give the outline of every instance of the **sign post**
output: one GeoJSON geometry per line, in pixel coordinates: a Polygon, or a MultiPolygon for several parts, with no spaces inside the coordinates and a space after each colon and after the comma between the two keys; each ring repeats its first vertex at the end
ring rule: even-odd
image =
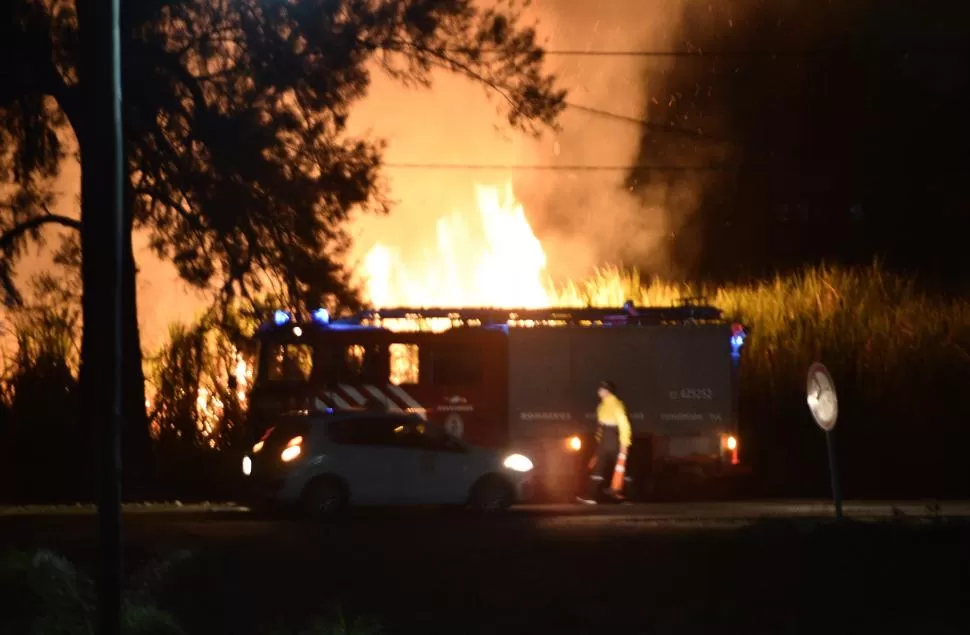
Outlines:
{"type": "Polygon", "coordinates": [[[837,520],[841,521],[843,517],[841,485],[840,484],[832,433],[838,417],[838,401],[833,380],[826,367],[820,363],[815,363],[809,369],[807,379],[807,403],[811,413],[817,424],[825,433],[831,485],[837,520]]]}

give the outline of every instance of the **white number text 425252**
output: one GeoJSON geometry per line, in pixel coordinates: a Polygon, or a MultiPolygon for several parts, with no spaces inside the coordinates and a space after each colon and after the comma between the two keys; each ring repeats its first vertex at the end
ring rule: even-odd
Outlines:
{"type": "Polygon", "coordinates": [[[671,400],[709,400],[713,399],[713,390],[709,388],[681,388],[683,389],[670,391],[669,396],[671,400]]]}

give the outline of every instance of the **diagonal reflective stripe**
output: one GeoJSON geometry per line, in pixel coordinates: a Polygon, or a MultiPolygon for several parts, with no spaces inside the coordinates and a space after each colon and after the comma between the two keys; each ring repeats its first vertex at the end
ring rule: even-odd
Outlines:
{"type": "Polygon", "coordinates": [[[408,412],[414,412],[426,420],[426,409],[405,391],[401,388],[392,384],[388,384],[388,390],[405,404],[408,406],[408,412]]]}
{"type": "Polygon", "coordinates": [[[318,397],[314,397],[314,407],[320,411],[324,411],[328,409],[329,405],[323,400],[318,397]]]}
{"type": "Polygon", "coordinates": [[[365,385],[364,389],[387,407],[388,410],[395,413],[403,413],[403,410],[392,400],[381,392],[377,387],[370,385],[365,385]]]}
{"type": "Polygon", "coordinates": [[[350,404],[340,396],[333,392],[325,392],[327,398],[335,404],[337,408],[346,409],[351,408],[350,404]]]}
{"type": "Polygon", "coordinates": [[[355,388],[351,386],[343,384],[339,384],[338,387],[360,406],[366,405],[367,399],[355,388]]]}

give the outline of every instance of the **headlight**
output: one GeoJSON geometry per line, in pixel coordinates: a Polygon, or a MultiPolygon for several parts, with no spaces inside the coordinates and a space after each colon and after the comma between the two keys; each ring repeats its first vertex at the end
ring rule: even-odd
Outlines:
{"type": "Polygon", "coordinates": [[[249,476],[252,472],[252,459],[248,456],[244,456],[242,463],[242,471],[245,476],[249,476]]]}
{"type": "Polygon", "coordinates": [[[286,447],[281,454],[281,460],[285,462],[289,462],[295,459],[300,455],[302,451],[301,447],[303,440],[303,436],[298,436],[293,438],[288,442],[286,447]]]}
{"type": "Polygon", "coordinates": [[[577,435],[573,435],[567,439],[567,447],[572,451],[577,452],[582,449],[582,442],[581,438],[577,435]]]}
{"type": "Polygon", "coordinates": [[[732,436],[728,436],[727,441],[727,446],[728,450],[733,451],[737,448],[737,441],[736,437],[732,436]]]}
{"type": "Polygon", "coordinates": [[[520,454],[512,454],[505,458],[503,464],[505,468],[519,472],[527,472],[533,469],[533,462],[528,458],[520,454]]]}

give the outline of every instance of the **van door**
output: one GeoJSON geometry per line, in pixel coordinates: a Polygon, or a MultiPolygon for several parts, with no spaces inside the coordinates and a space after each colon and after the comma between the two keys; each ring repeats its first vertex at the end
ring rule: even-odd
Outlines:
{"type": "Polygon", "coordinates": [[[392,417],[349,417],[329,424],[328,433],[330,440],[340,448],[330,458],[334,471],[346,479],[349,485],[352,502],[356,504],[399,504],[413,498],[413,494],[418,485],[418,468],[416,454],[402,433],[400,420],[392,417]]]}

